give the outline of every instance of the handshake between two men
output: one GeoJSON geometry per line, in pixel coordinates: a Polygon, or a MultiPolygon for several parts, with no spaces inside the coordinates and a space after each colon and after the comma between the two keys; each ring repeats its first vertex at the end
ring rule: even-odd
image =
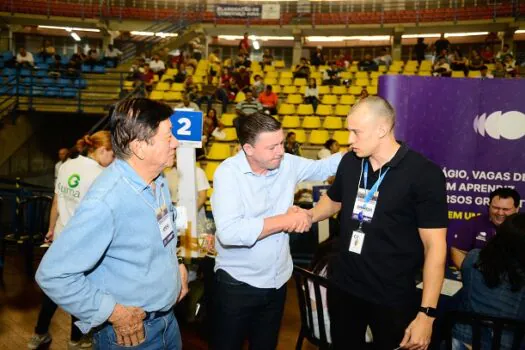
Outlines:
{"type": "Polygon", "coordinates": [[[288,209],[285,215],[286,222],[284,232],[294,232],[301,233],[308,232],[312,224],[313,213],[309,210],[303,209],[297,206],[293,206],[288,209]]]}

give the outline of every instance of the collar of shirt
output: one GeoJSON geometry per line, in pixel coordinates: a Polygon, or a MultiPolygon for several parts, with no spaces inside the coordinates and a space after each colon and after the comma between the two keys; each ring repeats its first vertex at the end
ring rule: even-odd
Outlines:
{"type": "MultiPolygon", "coordinates": [[[[142,192],[152,187],[146,183],[131,166],[130,164],[125,161],[120,159],[115,159],[114,164],[115,168],[125,177],[129,180],[131,185],[135,187],[138,190],[142,192]]],[[[160,176],[157,176],[153,181],[158,189],[160,182],[160,176]]]]}
{"type": "Polygon", "coordinates": [[[409,151],[409,147],[405,143],[401,141],[396,141],[400,144],[400,148],[397,151],[392,159],[384,165],[382,166],[385,167],[394,168],[398,166],[408,152],[409,151]]]}
{"type": "Polygon", "coordinates": [[[274,169],[272,170],[268,170],[267,174],[262,175],[254,173],[247,159],[245,152],[241,149],[233,158],[235,162],[236,163],[237,163],[241,171],[245,174],[250,173],[256,176],[271,176],[276,174],[279,172],[279,168],[274,169]]]}

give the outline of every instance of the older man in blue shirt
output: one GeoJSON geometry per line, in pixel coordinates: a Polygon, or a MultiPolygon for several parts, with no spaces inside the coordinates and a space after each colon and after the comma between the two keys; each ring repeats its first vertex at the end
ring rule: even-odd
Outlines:
{"type": "Polygon", "coordinates": [[[291,276],[293,268],[289,244],[288,232],[306,232],[312,223],[309,213],[293,206],[294,190],[299,182],[309,180],[324,180],[335,174],[342,155],[337,154],[327,159],[316,161],[284,153],[284,136],[281,124],[272,117],[265,114],[255,114],[247,117],[239,117],[237,125],[239,139],[242,149],[238,154],[224,161],[218,168],[214,177],[214,192],[212,196],[212,208],[217,228],[216,239],[216,292],[214,299],[213,349],[241,350],[244,339],[248,338],[251,349],[275,349],[286,297],[286,283],[291,276]]]}
{"type": "Polygon", "coordinates": [[[172,165],[178,141],[172,136],[170,117],[172,110],[169,106],[143,98],[126,100],[116,108],[111,118],[112,141],[117,160],[101,174],[93,184],[59,238],[51,247],[44,257],[36,275],[37,282],[51,299],[80,320],[77,325],[85,333],[95,327],[93,342],[95,349],[112,349],[116,346],[133,346],[137,349],[181,349],[180,332],[171,308],[187,291],[187,272],[183,264],[179,264],[176,254],[176,231],[174,227],[174,213],[167,184],[161,173],[164,168],[172,165]]]}

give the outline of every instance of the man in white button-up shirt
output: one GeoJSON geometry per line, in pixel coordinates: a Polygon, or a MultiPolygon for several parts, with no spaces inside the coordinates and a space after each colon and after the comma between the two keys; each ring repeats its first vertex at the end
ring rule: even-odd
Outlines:
{"type": "Polygon", "coordinates": [[[293,266],[290,251],[288,233],[309,231],[311,219],[306,212],[293,206],[294,191],[297,183],[308,180],[323,180],[335,173],[341,158],[340,153],[326,159],[315,161],[284,153],[284,136],[281,124],[272,117],[264,114],[257,113],[247,117],[240,117],[238,121],[238,135],[242,150],[219,166],[214,177],[214,192],[212,196],[212,208],[217,228],[216,237],[216,292],[214,296],[213,349],[241,349],[244,341],[248,337],[251,349],[275,349],[286,296],[286,283],[292,275],[293,266]]]}

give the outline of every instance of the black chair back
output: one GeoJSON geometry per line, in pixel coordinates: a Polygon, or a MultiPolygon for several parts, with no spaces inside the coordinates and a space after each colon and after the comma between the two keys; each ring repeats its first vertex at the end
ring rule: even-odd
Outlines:
{"type": "Polygon", "coordinates": [[[52,198],[49,196],[34,196],[23,199],[20,203],[19,202],[17,220],[17,239],[25,239],[34,244],[42,243],[49,227],[50,212],[52,203],[52,198]]]}
{"type": "Polygon", "coordinates": [[[446,350],[452,350],[452,340],[453,336],[452,332],[454,325],[466,325],[472,327],[472,341],[471,339],[472,350],[481,350],[482,343],[482,334],[491,334],[491,350],[497,350],[501,349],[501,343],[504,332],[512,334],[513,337],[511,350],[517,350],[522,349],[521,346],[524,339],[525,329],[525,321],[493,317],[474,313],[462,312],[454,312],[446,315],[446,327],[447,331],[446,340],[446,350]]]}
{"type": "Polygon", "coordinates": [[[297,350],[301,349],[304,338],[321,349],[330,349],[330,344],[327,339],[327,331],[325,325],[325,309],[327,308],[326,301],[323,300],[321,292],[323,288],[328,292],[328,288],[338,288],[325,278],[314,274],[295,265],[293,273],[297,291],[301,320],[301,327],[296,346],[297,350]],[[319,336],[316,337],[314,329],[314,317],[316,317],[318,326],[319,336]],[[316,315],[314,315],[312,300],[315,300],[316,311],[316,315]],[[310,294],[313,289],[313,295],[310,294]]]}

